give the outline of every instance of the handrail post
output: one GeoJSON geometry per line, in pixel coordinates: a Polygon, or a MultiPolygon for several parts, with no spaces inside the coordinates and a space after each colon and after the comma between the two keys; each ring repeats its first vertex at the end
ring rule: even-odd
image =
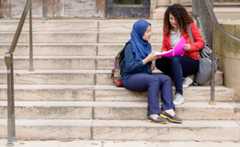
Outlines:
{"type": "MultiPolygon", "coordinates": [[[[210,80],[211,86],[210,99],[209,103],[210,105],[214,105],[215,103],[215,70],[214,72],[215,68],[215,64],[216,60],[215,62],[215,57],[214,53],[212,53],[211,58],[212,62],[211,67],[211,82],[210,80]]],[[[214,50],[211,51],[214,52],[214,50]]]]}
{"type": "Polygon", "coordinates": [[[212,17],[210,11],[213,11],[213,1],[211,0],[203,0],[203,3],[198,0],[192,0],[193,8],[193,15],[194,17],[198,16],[201,21],[199,24],[200,25],[204,35],[204,37],[208,46],[212,49],[212,53],[211,60],[212,60],[211,69],[210,92],[210,97],[209,104],[213,105],[214,104],[215,104],[215,66],[214,62],[216,62],[215,59],[215,53],[214,51],[212,42],[213,38],[212,39],[213,33],[213,28],[212,17]],[[207,27],[202,27],[204,26],[209,26],[207,27]],[[210,9],[212,10],[209,10],[210,9]],[[209,21],[210,20],[212,21],[209,21]]]}
{"type": "Polygon", "coordinates": [[[14,79],[13,62],[13,57],[12,53],[7,53],[5,56],[5,62],[7,69],[7,77],[8,87],[7,85],[8,103],[8,122],[7,126],[8,128],[8,140],[7,145],[11,146],[16,140],[15,123],[15,110],[14,93],[14,79]]]}
{"type": "Polygon", "coordinates": [[[33,71],[34,70],[33,65],[33,41],[32,36],[33,38],[32,25],[32,0],[30,0],[29,3],[29,71],[33,71]]]}
{"type": "MultiPolygon", "coordinates": [[[[210,97],[209,104],[211,105],[215,105],[215,61],[216,63],[215,58],[215,51],[213,47],[214,47],[212,43],[214,42],[211,41],[210,47],[212,48],[212,52],[211,59],[212,62],[211,67],[211,77],[210,86],[211,84],[210,91],[210,97]]],[[[213,0],[206,0],[204,1],[205,5],[206,8],[208,10],[206,11],[211,21],[212,20],[211,22],[213,22],[213,17],[210,12],[211,10],[213,13],[213,0]]],[[[211,23],[211,38],[213,41],[213,28],[215,23],[211,23]]]]}
{"type": "MultiPolygon", "coordinates": [[[[211,68],[211,82],[210,80],[211,86],[211,95],[210,99],[209,104],[214,105],[215,103],[215,61],[216,63],[215,58],[215,50],[213,48],[214,47],[212,43],[212,50],[211,61],[212,61],[211,68]]],[[[205,6],[208,8],[211,8],[212,12],[213,10],[213,0],[208,0],[208,4],[205,4],[209,6],[210,7],[205,6]]],[[[211,12],[208,12],[211,19],[211,17],[212,17],[210,13],[211,12]]],[[[216,23],[213,23],[212,27],[213,28],[214,26],[213,25],[216,23]]],[[[212,31],[212,35],[213,37],[213,33],[212,31]]],[[[207,3],[207,1],[204,2],[207,3]]]]}
{"type": "Polygon", "coordinates": [[[7,122],[7,137],[8,143],[7,141],[7,146],[13,146],[15,141],[16,141],[16,136],[15,117],[15,110],[14,91],[14,71],[13,62],[14,64],[13,58],[13,54],[17,45],[20,35],[22,31],[23,26],[25,22],[26,17],[29,10],[30,23],[29,21],[30,41],[30,65],[29,69],[32,70],[33,70],[33,63],[32,56],[33,58],[32,43],[32,9],[31,11],[32,4],[31,0],[27,0],[22,14],[12,41],[9,51],[5,54],[5,58],[4,58],[7,69],[7,104],[8,115],[7,122]]]}

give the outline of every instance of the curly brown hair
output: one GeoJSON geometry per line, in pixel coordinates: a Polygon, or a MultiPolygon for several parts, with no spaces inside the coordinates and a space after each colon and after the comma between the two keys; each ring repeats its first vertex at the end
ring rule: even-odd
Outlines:
{"type": "Polygon", "coordinates": [[[169,35],[170,31],[173,29],[170,23],[169,18],[170,14],[173,15],[178,24],[179,28],[181,33],[186,32],[187,32],[187,27],[191,22],[192,24],[193,20],[192,18],[183,6],[179,4],[174,4],[170,6],[169,6],[165,12],[164,17],[164,24],[163,29],[164,27],[164,33],[167,35],[169,35]]]}

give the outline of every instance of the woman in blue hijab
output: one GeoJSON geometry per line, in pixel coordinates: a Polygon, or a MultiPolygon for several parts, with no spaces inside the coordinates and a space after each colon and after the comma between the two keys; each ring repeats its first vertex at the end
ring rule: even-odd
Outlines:
{"type": "Polygon", "coordinates": [[[152,52],[152,48],[149,42],[151,35],[151,24],[145,20],[142,19],[135,22],[133,26],[131,34],[131,38],[126,44],[124,50],[124,55],[123,59],[121,63],[121,74],[123,81],[124,87],[130,90],[135,91],[147,91],[148,99],[148,119],[154,122],[165,124],[167,121],[175,123],[182,123],[182,120],[177,117],[174,108],[172,92],[172,87],[170,78],[168,76],[161,74],[152,74],[152,61],[156,60],[157,56],[152,52]],[[161,91],[162,106],[161,107],[162,111],[160,110],[159,101],[159,97],[161,91]]]}

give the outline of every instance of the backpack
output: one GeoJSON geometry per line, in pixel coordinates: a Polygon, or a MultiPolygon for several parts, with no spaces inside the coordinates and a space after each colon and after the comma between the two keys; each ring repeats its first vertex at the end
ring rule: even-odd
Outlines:
{"type": "Polygon", "coordinates": [[[197,74],[195,75],[195,79],[194,81],[199,85],[203,85],[209,82],[211,78],[212,68],[212,62],[214,65],[214,73],[216,72],[217,68],[217,63],[215,57],[213,61],[211,58],[212,54],[212,50],[207,46],[206,46],[201,50],[200,54],[201,58],[199,61],[199,68],[197,74]]]}
{"type": "Polygon", "coordinates": [[[123,60],[124,56],[124,52],[125,48],[126,47],[128,43],[126,43],[122,50],[120,50],[117,54],[114,59],[114,64],[113,68],[111,72],[111,77],[113,84],[117,87],[123,87],[123,81],[121,75],[121,69],[120,65],[123,60]]]}
{"type": "MultiPolygon", "coordinates": [[[[213,58],[213,60],[210,58],[213,56],[212,49],[211,49],[206,45],[201,49],[200,53],[200,57],[201,57],[199,61],[199,66],[198,71],[194,78],[194,82],[193,85],[203,85],[209,82],[211,78],[212,66],[212,62],[214,65],[214,73],[215,73],[217,69],[217,65],[216,58],[213,58]]],[[[193,42],[193,37],[191,29],[191,27],[188,27],[188,33],[190,37],[190,38],[193,42]]]]}

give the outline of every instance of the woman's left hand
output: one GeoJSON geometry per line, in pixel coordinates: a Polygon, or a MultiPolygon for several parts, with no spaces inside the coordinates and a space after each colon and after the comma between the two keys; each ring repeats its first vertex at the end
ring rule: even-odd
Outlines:
{"type": "Polygon", "coordinates": [[[191,49],[191,45],[189,44],[185,44],[184,46],[184,50],[187,51],[189,51],[191,49]]]}

